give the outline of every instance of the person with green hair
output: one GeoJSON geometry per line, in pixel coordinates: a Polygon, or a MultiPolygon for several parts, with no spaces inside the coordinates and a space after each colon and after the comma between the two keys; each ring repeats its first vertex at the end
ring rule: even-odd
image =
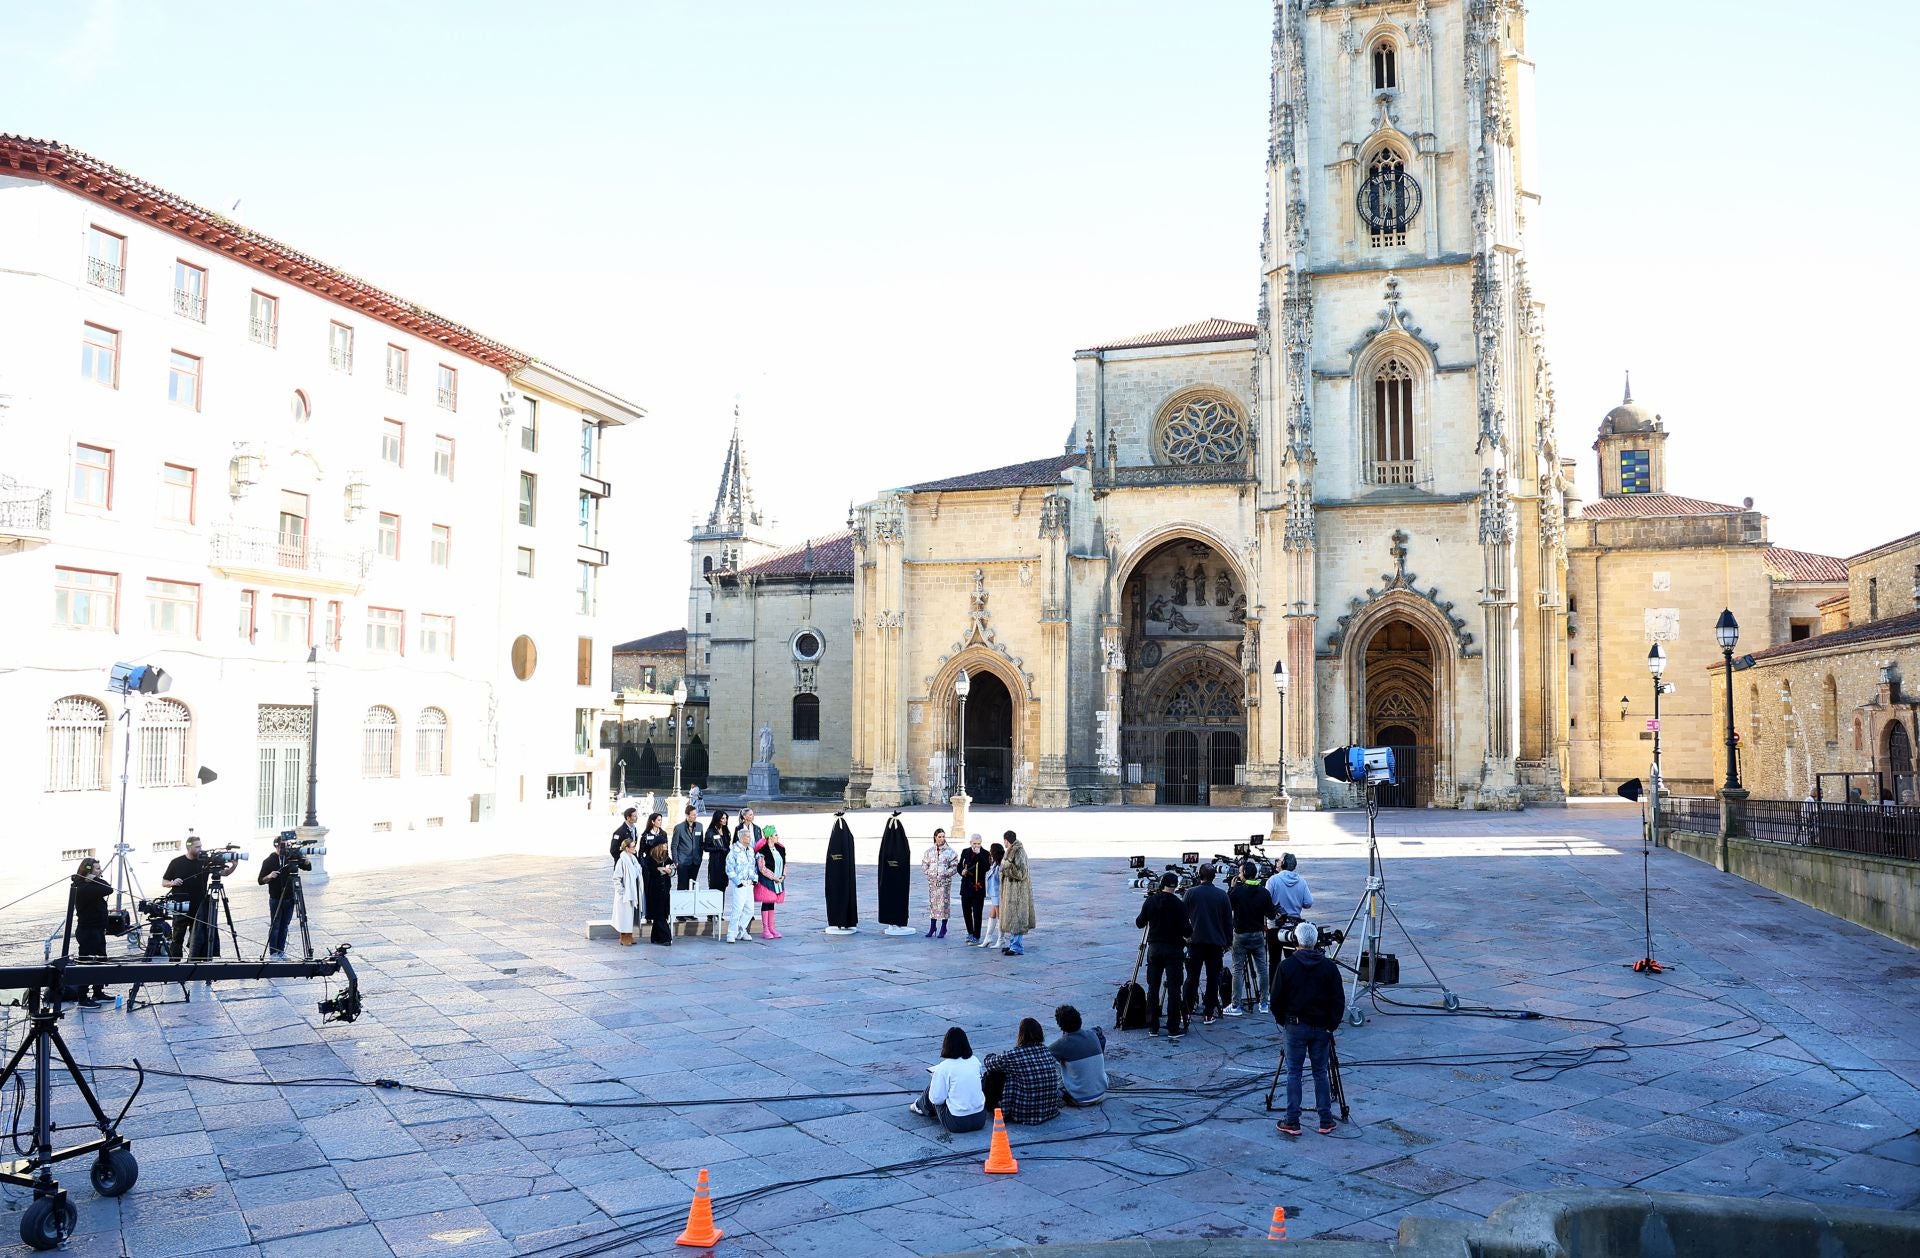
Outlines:
{"type": "Polygon", "coordinates": [[[756,862],[757,880],[754,892],[755,901],[761,906],[762,939],[777,939],[783,937],[775,928],[775,915],[778,905],[785,900],[784,888],[786,855],[775,826],[767,824],[761,828],[762,839],[757,849],[758,857],[756,862]]]}

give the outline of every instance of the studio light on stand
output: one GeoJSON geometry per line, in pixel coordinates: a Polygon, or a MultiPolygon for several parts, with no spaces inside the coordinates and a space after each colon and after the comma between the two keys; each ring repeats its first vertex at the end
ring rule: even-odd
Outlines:
{"type": "Polygon", "coordinates": [[[158,666],[115,663],[110,670],[108,689],[122,699],[123,749],[117,838],[108,876],[114,887],[114,904],[109,916],[108,933],[124,935],[129,948],[139,950],[143,928],[138,915],[127,909],[129,899],[136,905],[146,897],[129,860],[132,850],[126,839],[127,811],[131,762],[132,705],[134,697],[164,694],[171,688],[172,677],[158,666]]]}

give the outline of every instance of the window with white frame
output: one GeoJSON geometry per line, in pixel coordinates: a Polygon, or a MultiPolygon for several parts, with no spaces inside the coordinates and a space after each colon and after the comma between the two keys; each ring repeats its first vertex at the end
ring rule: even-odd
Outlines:
{"type": "Polygon", "coordinates": [[[437,433],[434,442],[433,472],[436,477],[451,481],[454,475],[455,437],[437,433]]]}
{"type": "Polygon", "coordinates": [[[87,280],[89,284],[113,293],[123,294],[126,262],[126,238],[96,225],[89,225],[87,239],[87,280]]]}
{"type": "Polygon", "coordinates": [[[159,519],[166,523],[191,524],[195,522],[197,479],[196,468],[164,463],[160,482],[159,519]]]}
{"type": "Polygon", "coordinates": [[[521,402],[524,417],[520,431],[520,444],[523,451],[538,452],[538,430],[539,399],[523,396],[521,402]]]}
{"type": "Polygon", "coordinates": [[[117,610],[118,574],[63,567],[55,567],[55,624],[65,627],[112,632],[117,631],[117,610]]]}
{"type": "Polygon", "coordinates": [[[382,461],[396,467],[404,465],[405,425],[401,420],[385,419],[382,424],[380,453],[382,461]]]}
{"type": "Polygon", "coordinates": [[[377,529],[377,552],[381,557],[397,560],[399,556],[401,519],[396,513],[379,513],[377,529]]]}
{"type": "Polygon", "coordinates": [[[311,636],[312,602],[308,598],[275,594],[271,598],[271,611],[273,641],[278,645],[299,648],[313,646],[311,636]]]}
{"type": "Polygon", "coordinates": [[[390,390],[404,395],[408,389],[408,352],[405,348],[389,343],[386,348],[385,379],[386,387],[390,390]]]}
{"type": "Polygon", "coordinates": [[[597,598],[597,566],[586,562],[579,562],[577,583],[578,613],[584,615],[594,615],[597,598]]]}
{"type": "Polygon", "coordinates": [[[430,561],[432,565],[444,568],[450,567],[451,529],[449,525],[435,524],[431,526],[430,547],[430,561]]]}
{"type": "Polygon", "coordinates": [[[582,489],[578,495],[578,520],[581,544],[591,547],[597,547],[598,527],[598,498],[582,489]]]}
{"type": "Polygon", "coordinates": [[[576,708],[575,754],[583,756],[593,754],[595,726],[595,708],[576,708]]]}
{"type": "Polygon", "coordinates": [[[581,432],[580,457],[582,475],[598,477],[599,440],[600,432],[599,425],[590,420],[583,420],[581,432]]]}
{"type": "Polygon", "coordinates": [[[532,548],[524,547],[518,547],[516,557],[516,572],[518,576],[529,578],[534,577],[535,563],[535,553],[532,548]]]}
{"type": "Polygon", "coordinates": [[[362,778],[395,778],[399,776],[398,761],[397,716],[391,708],[375,704],[367,709],[363,726],[362,778]]]}
{"type": "Polygon", "coordinates": [[[375,654],[398,655],[403,653],[404,623],[404,612],[398,609],[369,607],[367,611],[366,647],[369,652],[375,654]]]}
{"type": "Polygon", "coordinates": [[[329,365],[334,371],[351,374],[353,365],[353,349],[354,331],[350,326],[336,322],[329,322],[329,365]]]}
{"type": "Polygon", "coordinates": [[[202,387],[202,360],[197,356],[175,350],[170,353],[169,363],[168,398],[170,403],[195,411],[200,408],[202,387]]]}
{"type": "Polygon", "coordinates": [[[447,615],[424,613],[419,617],[420,652],[425,656],[439,658],[451,658],[453,653],[454,617],[447,615]]]}
{"type": "Polygon", "coordinates": [[[239,593],[237,632],[242,641],[252,643],[255,639],[257,627],[258,591],[251,589],[242,589],[239,593]]]}
{"type": "Polygon", "coordinates": [[[251,341],[271,348],[277,346],[278,324],[278,298],[253,289],[250,295],[248,335],[251,341]]]}
{"type": "Polygon", "coordinates": [[[175,268],[173,302],[175,313],[194,321],[204,323],[206,319],[207,270],[183,260],[177,260],[175,268]]]}
{"type": "Polygon", "coordinates": [[[343,603],[338,600],[331,600],[326,604],[323,630],[322,645],[329,651],[339,651],[342,646],[344,623],[343,603]]]}
{"type": "Polygon", "coordinates": [[[117,371],[120,349],[120,332],[99,325],[86,322],[83,326],[83,340],[81,362],[83,378],[110,388],[118,388],[117,371]]]}
{"type": "Polygon", "coordinates": [[[72,489],[69,505],[106,509],[111,509],[114,471],[114,452],[108,449],[77,443],[74,454],[72,489]]]}
{"type": "Polygon", "coordinates": [[[188,785],[188,741],[191,728],[191,715],[186,705],[176,700],[156,697],[148,700],[141,710],[139,724],[139,780],[143,787],[175,787],[188,785]]]}
{"type": "Polygon", "coordinates": [[[523,526],[534,526],[537,518],[537,478],[534,473],[520,472],[518,480],[518,522],[523,526]]]}
{"type": "Polygon", "coordinates": [[[106,763],[109,717],[105,706],[88,696],[70,696],[56,701],[48,711],[48,793],[106,789],[107,768],[106,763]]]}
{"type": "Polygon", "coordinates": [[[421,776],[446,776],[449,772],[448,718],[443,709],[429,706],[420,711],[416,728],[416,773],[421,776]]]}
{"type": "Polygon", "coordinates": [[[452,411],[457,409],[457,393],[458,373],[456,368],[446,364],[439,364],[437,368],[437,405],[442,409],[452,411]]]}
{"type": "Polygon", "coordinates": [[[1414,371],[1400,355],[1391,355],[1378,365],[1371,383],[1369,438],[1369,482],[1378,485],[1413,485],[1417,480],[1413,405],[1414,393],[1414,371]]]}
{"type": "Polygon", "coordinates": [[[147,601],[150,628],[155,635],[198,638],[201,588],[199,584],[155,579],[147,579],[147,601]]]}

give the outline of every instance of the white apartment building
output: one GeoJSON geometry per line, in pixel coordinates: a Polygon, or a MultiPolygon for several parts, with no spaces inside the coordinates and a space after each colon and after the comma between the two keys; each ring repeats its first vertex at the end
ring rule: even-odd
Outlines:
{"type": "Polygon", "coordinates": [[[61,144],[0,135],[0,669],[0,797],[8,802],[5,851],[38,858],[89,849],[106,857],[116,840],[122,768],[130,770],[127,828],[144,879],[192,825],[211,843],[257,840],[305,819],[310,743],[317,746],[315,798],[335,866],[544,845],[557,828],[584,825],[609,784],[597,730],[610,680],[612,638],[598,620],[606,434],[645,415],[636,405],[61,144]],[[116,662],[157,664],[173,677],[169,693],[131,701],[131,754],[107,673],[116,662]],[[319,731],[315,736],[310,651],[317,661],[319,731]]]}

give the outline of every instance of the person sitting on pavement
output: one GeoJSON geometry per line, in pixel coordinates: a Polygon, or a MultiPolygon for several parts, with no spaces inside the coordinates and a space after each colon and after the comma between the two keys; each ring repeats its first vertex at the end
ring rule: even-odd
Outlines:
{"type": "Polygon", "coordinates": [[[938,1120],[946,1131],[956,1133],[974,1132],[983,1129],[986,1117],[986,1104],[982,1086],[982,1063],[973,1053],[968,1036],[962,1028],[953,1026],[946,1032],[941,1049],[941,1060],[929,1068],[930,1080],[922,1095],[908,1107],[914,1114],[938,1120]]]}
{"type": "Polygon", "coordinates": [[[1029,1125],[1044,1123],[1058,1116],[1061,1108],[1061,1072],[1058,1064],[1046,1048],[1043,1029],[1037,1020],[1025,1017],[1018,1025],[1015,1048],[987,1056],[984,1060],[983,1088],[986,1110],[1000,1109],[1006,1122],[1029,1125]]]}
{"type": "Polygon", "coordinates": [[[1285,1115],[1276,1127],[1284,1136],[1301,1135],[1302,1066],[1311,1060],[1321,1135],[1331,1135],[1336,1128],[1328,1072],[1334,1032],[1345,1012],[1345,996],[1337,965],[1320,952],[1317,928],[1309,922],[1295,928],[1298,945],[1278,969],[1272,997],[1272,1014],[1285,1033],[1287,1075],[1285,1115]]]}
{"type": "Polygon", "coordinates": [[[1105,1055],[1106,1042],[1103,1030],[1098,1027],[1084,1028],[1082,1014],[1072,1005],[1061,1005],[1054,1011],[1055,1021],[1063,1034],[1049,1046],[1049,1052],[1061,1066],[1063,1103],[1070,1106],[1086,1106],[1098,1104],[1103,1100],[1108,1088],[1105,1055]]]}

